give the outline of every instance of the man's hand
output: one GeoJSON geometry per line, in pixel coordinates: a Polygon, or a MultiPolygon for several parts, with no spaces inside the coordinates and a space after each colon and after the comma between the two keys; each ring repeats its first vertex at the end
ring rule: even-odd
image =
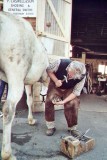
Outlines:
{"type": "Polygon", "coordinates": [[[63,105],[68,102],[74,100],[72,99],[76,98],[76,95],[73,93],[69,94],[71,95],[67,95],[69,96],[62,100],[61,99],[59,96],[54,96],[53,100],[52,98],[52,103],[55,105],[63,105]]]}
{"type": "Polygon", "coordinates": [[[59,102],[55,101],[57,102],[51,102],[55,105],[64,105],[64,101],[57,101],[59,102]]]}
{"type": "Polygon", "coordinates": [[[58,87],[62,86],[62,81],[61,80],[57,80],[55,83],[56,87],[58,87]]]}

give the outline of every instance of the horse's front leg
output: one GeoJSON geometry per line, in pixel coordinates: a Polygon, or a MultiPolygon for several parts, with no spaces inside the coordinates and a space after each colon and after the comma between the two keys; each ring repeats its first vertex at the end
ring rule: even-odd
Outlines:
{"type": "Polygon", "coordinates": [[[32,86],[30,85],[25,85],[25,89],[27,97],[28,113],[28,123],[31,125],[35,125],[33,124],[37,123],[37,120],[33,118],[32,111],[33,95],[32,94],[32,86]]]}
{"type": "Polygon", "coordinates": [[[12,156],[11,141],[11,132],[12,124],[15,114],[16,106],[19,101],[21,98],[23,92],[24,86],[24,84],[19,82],[18,84],[17,79],[14,84],[14,82],[11,83],[13,84],[8,84],[9,87],[8,92],[7,100],[4,104],[3,109],[3,134],[2,149],[1,154],[2,160],[16,160],[16,158],[13,154],[12,156]],[[17,84],[16,83],[17,81],[17,84]]]}
{"type": "Polygon", "coordinates": [[[15,112],[15,108],[16,107],[12,106],[11,102],[7,101],[4,103],[3,110],[3,135],[2,150],[1,155],[3,160],[16,160],[16,158],[12,155],[11,151],[12,153],[11,148],[11,132],[12,122],[14,118],[15,112]]]}

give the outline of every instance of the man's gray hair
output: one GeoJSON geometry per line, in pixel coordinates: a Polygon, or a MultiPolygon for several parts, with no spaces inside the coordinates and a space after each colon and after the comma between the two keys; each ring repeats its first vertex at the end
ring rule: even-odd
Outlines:
{"type": "Polygon", "coordinates": [[[68,65],[67,69],[74,71],[75,75],[74,79],[79,78],[77,79],[81,79],[84,74],[86,74],[86,68],[84,63],[77,61],[73,60],[75,61],[73,61],[68,65]]]}

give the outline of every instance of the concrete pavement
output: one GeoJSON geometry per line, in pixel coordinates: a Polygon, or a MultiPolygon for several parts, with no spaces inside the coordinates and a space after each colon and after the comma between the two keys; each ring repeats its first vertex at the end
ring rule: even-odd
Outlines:
{"type": "MultiPolygon", "coordinates": [[[[51,160],[49,159],[56,160],[69,160],[69,158],[64,155],[60,152],[60,147],[61,137],[70,135],[67,131],[67,127],[65,119],[63,112],[63,110],[60,110],[55,112],[56,122],[56,132],[53,136],[49,137],[45,135],[46,128],[45,123],[44,116],[44,112],[38,113],[34,113],[34,116],[38,121],[37,125],[33,126],[29,126],[27,123],[27,109],[25,109],[17,112],[16,116],[13,123],[12,132],[12,145],[13,153],[17,156],[17,160],[51,160]]],[[[79,114],[78,129],[83,132],[90,128],[90,130],[87,135],[92,137],[95,138],[95,142],[96,142],[94,149],[77,157],[73,158],[76,160],[107,160],[107,101],[105,101],[105,97],[101,96],[101,97],[94,95],[87,95],[83,94],[82,96],[81,94],[81,107],[79,111],[79,114]]],[[[0,148],[1,150],[2,132],[2,118],[0,118],[0,148]]]]}

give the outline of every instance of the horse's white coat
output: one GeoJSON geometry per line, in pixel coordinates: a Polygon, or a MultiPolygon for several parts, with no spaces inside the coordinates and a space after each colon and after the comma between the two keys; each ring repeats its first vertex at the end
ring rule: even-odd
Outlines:
{"type": "Polygon", "coordinates": [[[8,91],[7,100],[4,105],[3,108],[3,135],[2,150],[1,154],[3,160],[12,160],[17,159],[12,155],[11,150],[11,131],[12,123],[13,119],[14,119],[16,106],[22,96],[24,88],[24,84],[28,86],[25,86],[27,95],[29,95],[27,101],[27,103],[29,107],[29,112],[28,117],[30,125],[36,122],[33,118],[31,110],[32,101],[31,92],[31,88],[27,85],[31,85],[37,81],[42,77],[44,81],[47,77],[46,73],[46,69],[48,65],[48,61],[47,54],[44,48],[36,36],[30,24],[25,20],[19,17],[17,17],[8,13],[2,12],[0,12],[0,78],[8,81],[8,91]]]}

